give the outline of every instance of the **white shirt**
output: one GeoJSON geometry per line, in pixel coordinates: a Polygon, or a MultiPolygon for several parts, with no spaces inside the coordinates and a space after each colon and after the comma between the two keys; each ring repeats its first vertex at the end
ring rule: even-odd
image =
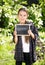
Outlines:
{"type": "Polygon", "coordinates": [[[25,42],[25,38],[26,37],[22,36],[22,42],[23,52],[28,53],[29,53],[29,44],[30,46],[29,42],[27,42],[29,43],[25,42]]]}

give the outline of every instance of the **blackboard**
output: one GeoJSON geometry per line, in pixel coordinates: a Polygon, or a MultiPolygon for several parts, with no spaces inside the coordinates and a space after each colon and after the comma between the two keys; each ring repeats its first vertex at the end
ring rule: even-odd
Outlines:
{"type": "Polygon", "coordinates": [[[25,35],[25,36],[29,36],[28,31],[30,28],[29,24],[17,24],[15,25],[15,29],[16,31],[18,36],[25,35]]]}

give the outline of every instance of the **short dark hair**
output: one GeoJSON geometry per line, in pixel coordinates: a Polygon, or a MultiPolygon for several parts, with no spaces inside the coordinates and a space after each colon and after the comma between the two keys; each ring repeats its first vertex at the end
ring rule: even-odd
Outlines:
{"type": "Polygon", "coordinates": [[[28,12],[26,8],[20,8],[18,12],[18,15],[20,11],[25,11],[28,15],[28,12]]]}

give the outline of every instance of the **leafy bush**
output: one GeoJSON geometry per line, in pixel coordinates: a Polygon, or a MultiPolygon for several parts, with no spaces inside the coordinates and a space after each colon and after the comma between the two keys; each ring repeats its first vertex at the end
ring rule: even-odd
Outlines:
{"type": "MultiPolygon", "coordinates": [[[[3,32],[7,30],[3,30],[1,34],[0,32],[0,65],[14,65],[15,63],[14,57],[14,53],[12,52],[14,52],[14,48],[15,46],[13,42],[12,41],[12,35],[5,35],[8,33],[4,32],[6,33],[3,32]]],[[[0,29],[0,31],[1,31],[1,30],[0,29]]]]}
{"type": "MultiPolygon", "coordinates": [[[[37,59],[37,61],[33,64],[36,65],[45,65],[45,51],[44,53],[45,49],[45,28],[42,27],[43,25],[45,27],[45,0],[39,0],[39,4],[35,5],[37,4],[31,4],[33,5],[29,6],[26,5],[28,5],[27,0],[22,0],[24,1],[20,0],[0,0],[0,65],[15,65],[14,54],[15,44],[12,42],[13,36],[12,37],[13,30],[15,26],[16,23],[17,25],[18,20],[17,15],[17,11],[18,13],[19,8],[24,7],[24,5],[28,7],[26,8],[28,8],[29,16],[28,18],[30,22],[30,20],[34,22],[34,24],[38,27],[41,32],[39,32],[39,37],[41,42],[38,42],[37,46],[36,47],[36,52],[38,57],[39,55],[39,59],[37,59]]],[[[25,63],[22,64],[25,65],[25,63]]]]}

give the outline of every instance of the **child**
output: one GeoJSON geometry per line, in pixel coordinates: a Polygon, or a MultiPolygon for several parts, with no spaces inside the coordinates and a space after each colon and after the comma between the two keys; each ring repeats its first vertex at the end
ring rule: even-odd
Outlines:
{"type": "Polygon", "coordinates": [[[18,12],[19,25],[20,23],[21,25],[24,24],[31,24],[30,28],[31,29],[27,31],[29,35],[30,36],[17,36],[17,32],[14,30],[13,36],[14,34],[14,41],[16,45],[15,50],[15,57],[14,57],[16,60],[16,65],[22,65],[22,62],[25,62],[26,65],[32,65],[32,63],[36,61],[36,52],[35,54],[36,41],[38,34],[37,30],[33,24],[32,22],[27,22],[26,19],[27,21],[28,14],[27,10],[24,8],[20,8],[18,12]]]}

